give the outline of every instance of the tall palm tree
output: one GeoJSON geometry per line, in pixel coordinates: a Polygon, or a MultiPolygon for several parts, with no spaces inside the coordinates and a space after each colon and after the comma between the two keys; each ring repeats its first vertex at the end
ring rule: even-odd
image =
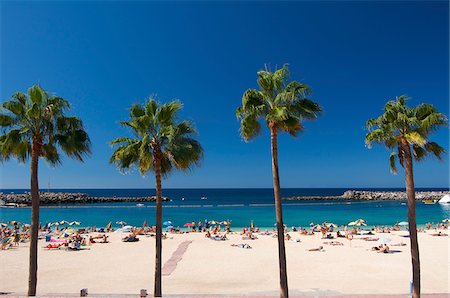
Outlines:
{"type": "Polygon", "coordinates": [[[410,237],[413,279],[413,297],[416,298],[420,297],[420,271],[419,250],[417,238],[415,193],[413,171],[413,158],[417,161],[421,161],[429,154],[434,155],[437,159],[441,160],[441,156],[445,151],[441,146],[434,142],[429,141],[429,137],[430,133],[439,127],[447,125],[447,119],[445,115],[438,112],[434,106],[429,104],[420,104],[415,107],[407,107],[407,99],[405,96],[401,96],[389,101],[385,105],[383,114],[376,119],[370,119],[367,123],[368,132],[364,140],[370,149],[373,142],[385,145],[388,149],[393,150],[389,157],[390,169],[393,174],[397,173],[396,161],[398,160],[401,166],[405,168],[405,178],[408,203],[408,220],[410,237]]]}
{"type": "Polygon", "coordinates": [[[37,274],[37,252],[40,198],[39,200],[38,169],[39,159],[42,158],[52,166],[60,165],[60,150],[70,157],[82,161],[85,155],[90,153],[90,140],[79,118],[65,116],[64,114],[70,107],[69,102],[61,97],[55,96],[45,91],[39,86],[32,86],[27,93],[17,92],[7,101],[2,104],[0,112],[0,127],[2,127],[2,134],[0,138],[0,160],[7,160],[12,157],[23,163],[31,157],[31,194],[32,208],[29,277],[28,296],[36,296],[37,274]]]}
{"type": "Polygon", "coordinates": [[[284,236],[284,227],[282,213],[282,207],[278,166],[278,133],[284,131],[295,137],[303,129],[302,120],[307,119],[309,120],[316,119],[321,110],[320,106],[306,97],[310,94],[310,89],[307,85],[294,81],[289,82],[289,71],[286,64],[283,67],[273,72],[267,69],[259,71],[257,82],[260,90],[253,89],[249,89],[243,94],[242,101],[242,106],[237,109],[236,114],[241,123],[240,128],[241,135],[245,141],[247,141],[257,136],[260,132],[261,128],[260,119],[264,119],[270,131],[271,137],[272,166],[276,214],[278,242],[280,279],[280,297],[288,297],[288,290],[284,236]]]}
{"type": "Polygon", "coordinates": [[[130,109],[130,120],[119,123],[131,129],[134,137],[124,137],[115,139],[111,143],[116,148],[109,161],[121,170],[129,170],[135,166],[143,176],[149,171],[155,172],[156,184],[156,246],[155,269],[154,297],[161,297],[162,291],[161,279],[162,253],[162,194],[161,177],[168,175],[173,168],[184,170],[190,169],[195,165],[199,166],[203,154],[203,150],[200,144],[194,137],[197,133],[190,121],[177,121],[177,114],[182,107],[181,103],[177,101],[160,104],[151,97],[144,106],[137,104],[132,105],[130,109]]]}

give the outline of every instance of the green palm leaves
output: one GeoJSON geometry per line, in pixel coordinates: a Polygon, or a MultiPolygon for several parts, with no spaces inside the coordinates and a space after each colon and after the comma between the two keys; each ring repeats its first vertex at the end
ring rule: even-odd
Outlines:
{"type": "Polygon", "coordinates": [[[145,105],[135,104],[130,107],[130,119],[120,123],[125,127],[130,128],[134,137],[129,137],[117,138],[110,143],[116,147],[114,152],[109,161],[115,164],[120,170],[125,171],[131,169],[134,165],[143,175],[149,171],[155,171],[154,164],[154,157],[161,158],[161,170],[163,175],[167,175],[174,167],[183,170],[187,170],[196,165],[200,165],[200,161],[203,156],[203,150],[200,144],[194,137],[197,133],[192,124],[188,121],[177,121],[177,115],[182,106],[181,102],[175,101],[163,104],[159,104],[155,99],[150,98],[145,105]]]}
{"type": "Polygon", "coordinates": [[[3,134],[0,137],[0,157],[3,161],[14,157],[21,162],[25,162],[30,157],[33,141],[38,148],[39,156],[43,158],[51,165],[56,165],[60,163],[60,149],[70,157],[83,161],[84,156],[90,153],[90,140],[79,118],[65,116],[65,112],[71,107],[68,101],[60,97],[52,95],[45,91],[39,86],[33,86],[28,90],[27,94],[20,92],[15,93],[10,99],[2,104],[0,112],[0,125],[3,134]]]}
{"type": "Polygon", "coordinates": [[[289,82],[289,71],[286,64],[283,67],[273,72],[266,69],[258,72],[258,77],[257,82],[260,89],[248,89],[244,94],[242,98],[242,106],[237,109],[236,114],[241,121],[241,135],[245,140],[249,140],[258,135],[261,128],[259,120],[264,118],[269,127],[273,126],[294,136],[296,136],[302,129],[301,120],[306,119],[310,120],[316,119],[321,110],[320,106],[309,99],[310,89],[307,85],[295,81],[289,82]]]}
{"type": "Polygon", "coordinates": [[[383,144],[389,149],[394,150],[391,154],[389,160],[391,172],[395,174],[397,172],[396,161],[398,160],[404,168],[405,151],[402,149],[405,144],[412,145],[412,154],[415,160],[419,161],[425,158],[429,154],[431,154],[440,160],[442,155],[445,151],[441,146],[434,142],[428,140],[430,133],[440,127],[447,125],[447,119],[445,115],[438,112],[434,106],[429,104],[421,104],[412,108],[407,106],[407,99],[404,95],[386,103],[383,114],[376,119],[370,119],[367,123],[368,132],[365,139],[367,145],[370,148],[373,142],[383,144]]]}

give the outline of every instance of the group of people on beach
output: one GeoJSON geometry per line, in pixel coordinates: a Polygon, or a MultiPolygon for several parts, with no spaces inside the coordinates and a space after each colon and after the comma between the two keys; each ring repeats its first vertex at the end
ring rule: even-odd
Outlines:
{"type": "MultiPolygon", "coordinates": [[[[57,226],[52,230],[50,225],[39,226],[39,239],[45,238],[48,243],[44,248],[52,249],[64,247],[71,250],[79,250],[84,246],[88,246],[97,243],[109,243],[106,233],[114,231],[110,224],[105,228],[97,228],[95,227],[78,229],[76,232],[66,227],[61,228],[57,226]],[[100,233],[94,236],[93,232],[100,233]]],[[[359,240],[368,241],[378,241],[380,238],[370,237],[376,233],[390,233],[394,231],[400,231],[401,227],[397,224],[392,226],[375,226],[370,229],[362,229],[358,227],[349,228],[345,225],[342,230],[337,230],[336,226],[325,223],[318,225],[311,223],[309,229],[298,227],[289,228],[285,225],[285,241],[291,241],[302,242],[298,238],[294,240],[291,234],[296,232],[300,235],[314,235],[321,232],[322,239],[329,239],[333,241],[324,242],[324,244],[335,246],[340,246],[344,243],[332,239],[346,238],[351,241],[354,235],[360,234],[359,240]]],[[[227,234],[233,233],[229,220],[220,223],[216,223],[205,220],[186,224],[188,230],[184,231],[179,227],[170,226],[166,232],[175,234],[184,233],[204,233],[205,237],[212,240],[221,241],[228,240],[227,234]]],[[[0,230],[0,249],[3,250],[19,245],[19,243],[28,241],[30,236],[30,225],[20,223],[12,220],[9,225],[2,223],[0,230]]],[[[243,240],[257,240],[259,235],[265,235],[277,238],[277,229],[260,231],[252,222],[250,226],[242,228],[240,235],[243,240]]],[[[149,226],[145,224],[140,228],[131,227],[128,235],[122,238],[122,242],[134,242],[139,241],[138,235],[156,236],[156,226],[149,226]]],[[[419,232],[427,232],[433,236],[448,236],[442,230],[450,229],[447,223],[428,223],[423,227],[418,229],[419,232]],[[436,233],[429,233],[434,230],[436,233]]],[[[381,245],[372,247],[373,251],[381,252],[385,253],[389,252],[389,247],[386,243],[381,245]]],[[[246,243],[242,243],[231,246],[246,248],[252,248],[246,243]]],[[[401,243],[390,245],[393,246],[402,246],[407,244],[401,243]]],[[[163,233],[163,239],[168,239],[167,233],[163,233]]],[[[324,251],[322,248],[311,251],[324,251]]]]}
{"type": "Polygon", "coordinates": [[[29,241],[30,233],[29,225],[23,225],[21,226],[19,222],[14,222],[11,227],[5,226],[1,226],[0,237],[0,250],[5,250],[11,247],[19,246],[19,243],[29,241]]]}

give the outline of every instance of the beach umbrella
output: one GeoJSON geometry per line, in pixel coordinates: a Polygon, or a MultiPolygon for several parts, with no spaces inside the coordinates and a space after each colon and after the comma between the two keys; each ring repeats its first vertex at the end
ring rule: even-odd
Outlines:
{"type": "Polygon", "coordinates": [[[168,221],[163,222],[163,225],[168,226],[174,225],[173,224],[170,220],[168,221]]]}
{"type": "Polygon", "coordinates": [[[441,223],[448,224],[450,223],[450,219],[449,218],[447,218],[441,221],[443,222],[441,223]]]}
{"type": "Polygon", "coordinates": [[[381,238],[377,241],[381,244],[385,244],[390,242],[392,240],[389,238],[381,238]]]}
{"type": "Polygon", "coordinates": [[[80,222],[76,221],[73,221],[69,223],[70,226],[75,225],[80,225],[80,222]]]}
{"type": "Polygon", "coordinates": [[[187,227],[191,227],[192,225],[192,223],[186,223],[182,226],[187,227]]]}
{"type": "Polygon", "coordinates": [[[70,224],[68,221],[62,220],[58,223],[61,225],[70,224]]]}
{"type": "Polygon", "coordinates": [[[366,221],[363,219],[358,219],[358,220],[351,222],[347,225],[351,226],[367,226],[366,221]]]}
{"type": "Polygon", "coordinates": [[[408,226],[408,222],[403,221],[398,223],[397,224],[397,225],[402,226],[408,226]]]}
{"type": "Polygon", "coordinates": [[[211,220],[209,223],[213,225],[215,225],[219,224],[219,222],[215,220],[211,220]]]}
{"type": "Polygon", "coordinates": [[[70,234],[76,233],[75,232],[75,230],[71,228],[69,228],[65,230],[65,233],[70,234]]]}
{"type": "Polygon", "coordinates": [[[317,232],[322,230],[322,226],[319,224],[318,224],[314,226],[313,226],[312,230],[317,232]]]}
{"type": "Polygon", "coordinates": [[[117,221],[116,224],[123,226],[127,224],[126,222],[122,221],[117,221]]]}
{"type": "Polygon", "coordinates": [[[17,225],[21,223],[17,221],[12,220],[14,221],[12,221],[8,222],[12,225],[17,225]]]}
{"type": "Polygon", "coordinates": [[[109,222],[106,226],[105,228],[109,230],[110,229],[112,228],[112,222],[109,222]]]}
{"type": "Polygon", "coordinates": [[[331,228],[338,228],[338,225],[337,225],[333,223],[325,223],[326,227],[331,228]]]}
{"type": "Polygon", "coordinates": [[[6,228],[8,225],[7,224],[2,222],[0,225],[2,228],[6,228]]]}

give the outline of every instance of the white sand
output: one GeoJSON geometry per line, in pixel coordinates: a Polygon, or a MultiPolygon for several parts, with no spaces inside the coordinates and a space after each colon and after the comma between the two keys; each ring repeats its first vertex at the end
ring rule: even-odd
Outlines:
{"type": "MultiPolygon", "coordinates": [[[[389,254],[381,254],[369,250],[378,243],[353,239],[351,243],[346,239],[338,238],[345,246],[333,246],[325,245],[319,235],[304,236],[291,232],[293,239],[301,239],[301,243],[290,241],[286,242],[288,269],[288,281],[291,294],[320,293],[373,294],[377,293],[392,294],[409,293],[409,283],[411,276],[411,263],[409,249],[409,238],[400,237],[404,232],[377,235],[377,237],[388,237],[392,239],[391,244],[403,241],[408,246],[390,247],[400,252],[389,254]],[[325,252],[310,252],[305,249],[324,246],[325,252]]],[[[188,240],[193,240],[183,257],[171,275],[163,277],[163,294],[277,294],[279,287],[277,240],[269,236],[259,236],[259,240],[243,241],[238,234],[230,235],[228,241],[214,241],[207,239],[200,233],[192,234],[171,235],[172,239],[163,240],[163,264],[168,260],[181,242],[188,240]],[[248,243],[254,248],[250,249],[231,247],[232,243],[248,243]]],[[[139,235],[141,241],[134,243],[124,243],[120,241],[121,234],[111,233],[109,244],[94,244],[84,251],[47,250],[42,248],[46,243],[40,240],[38,284],[38,293],[79,293],[81,288],[88,288],[90,293],[138,293],[140,289],[148,289],[149,293],[153,293],[153,283],[155,239],[139,235]]],[[[450,293],[449,237],[432,237],[429,233],[419,233],[419,238],[423,293],[450,293]]],[[[0,252],[0,292],[27,293],[29,244],[21,244],[20,247],[0,252]]]]}

